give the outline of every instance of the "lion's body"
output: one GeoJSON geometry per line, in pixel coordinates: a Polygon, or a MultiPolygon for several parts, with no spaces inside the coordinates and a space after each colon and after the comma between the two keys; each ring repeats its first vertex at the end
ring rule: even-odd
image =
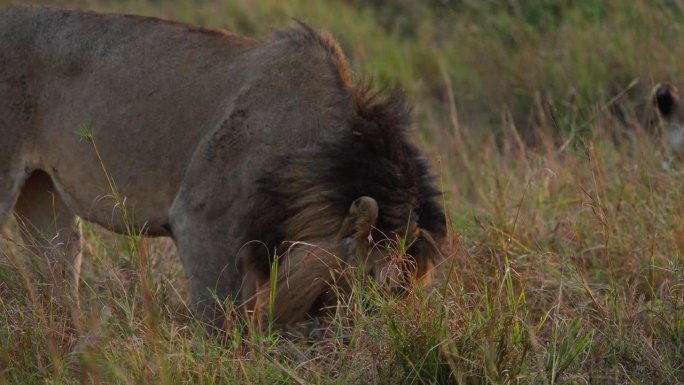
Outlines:
{"type": "MultiPolygon", "coordinates": [[[[306,222],[293,225],[285,218],[269,224],[261,207],[279,200],[265,192],[264,179],[280,172],[289,158],[297,168],[297,159],[314,156],[329,146],[357,136],[351,125],[358,117],[358,97],[354,95],[345,62],[333,40],[307,29],[286,33],[266,43],[226,33],[156,19],[34,7],[19,7],[0,11],[0,226],[14,209],[25,220],[42,225],[39,232],[62,231],[76,215],[119,232],[124,226],[120,210],[114,210],[113,189],[124,199],[129,215],[126,224],[145,230],[148,235],[171,235],[176,242],[196,300],[208,299],[208,288],[215,289],[219,297],[237,295],[243,283],[246,267],[239,268],[238,252],[251,240],[269,242],[258,238],[263,233],[279,234],[278,242],[319,240],[335,233],[346,215],[346,207],[330,209],[318,194],[302,202],[301,212],[310,212],[315,204],[330,215],[316,222],[336,229],[308,229],[306,222]],[[297,228],[298,236],[282,228],[297,228]]],[[[419,186],[410,199],[415,210],[433,191],[419,186]]],[[[297,170],[303,180],[320,170],[302,168],[297,170]]],[[[269,259],[253,263],[263,273],[269,259]]],[[[297,191],[305,196],[315,191],[297,191]]],[[[312,221],[301,213],[301,221],[312,221]]]]}

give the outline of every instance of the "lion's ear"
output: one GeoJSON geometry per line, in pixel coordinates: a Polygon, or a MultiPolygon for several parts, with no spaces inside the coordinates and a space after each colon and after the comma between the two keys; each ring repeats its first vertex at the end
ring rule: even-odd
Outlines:
{"type": "Polygon", "coordinates": [[[352,202],[349,211],[349,216],[352,220],[354,224],[354,232],[357,237],[367,237],[374,226],[376,225],[379,211],[376,200],[367,196],[363,196],[352,202]]]}
{"type": "Polygon", "coordinates": [[[345,218],[338,233],[338,239],[345,240],[344,244],[350,247],[343,252],[349,256],[355,256],[359,258],[365,258],[370,249],[371,241],[369,237],[374,226],[376,226],[379,211],[377,202],[373,198],[366,196],[362,196],[351,203],[348,214],[345,218]]]}
{"type": "Polygon", "coordinates": [[[656,107],[661,117],[668,121],[674,115],[678,107],[680,98],[677,88],[668,83],[658,84],[654,89],[653,94],[653,103],[656,107]]]}

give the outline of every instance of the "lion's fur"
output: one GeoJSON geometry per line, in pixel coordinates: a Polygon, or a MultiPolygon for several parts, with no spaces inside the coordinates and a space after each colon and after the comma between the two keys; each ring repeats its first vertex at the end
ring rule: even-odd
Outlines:
{"type": "MultiPolygon", "coordinates": [[[[409,140],[410,111],[400,92],[373,92],[367,82],[356,83],[340,46],[331,36],[301,23],[298,28],[278,32],[272,40],[263,42],[220,31],[149,18],[35,7],[18,7],[0,11],[0,171],[0,226],[18,200],[31,195],[23,188],[36,172],[47,174],[57,197],[55,202],[66,211],[118,231],[126,225],[103,197],[112,194],[109,177],[133,214],[127,220],[150,235],[171,235],[175,240],[199,310],[215,317],[210,288],[222,299],[243,294],[246,305],[254,307],[258,293],[270,278],[274,255],[281,257],[277,307],[278,322],[294,322],[314,311],[328,287],[349,264],[368,264],[377,276],[388,255],[375,242],[408,236],[414,274],[426,275],[446,234],[445,216],[427,164],[409,140]],[[377,216],[353,208],[360,196],[377,202],[377,216]],[[88,132],[88,141],[76,134],[79,130],[88,132]]],[[[26,218],[38,221],[50,213],[30,209],[26,218]]],[[[55,222],[59,231],[69,226],[70,214],[55,222]]]]}

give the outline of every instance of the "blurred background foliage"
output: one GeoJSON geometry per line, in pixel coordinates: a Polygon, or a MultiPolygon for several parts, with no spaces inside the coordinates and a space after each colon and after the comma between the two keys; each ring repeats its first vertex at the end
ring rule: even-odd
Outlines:
{"type": "Polygon", "coordinates": [[[266,39],[272,30],[293,25],[291,18],[298,18],[331,32],[341,42],[357,73],[368,75],[382,82],[397,82],[407,90],[414,102],[419,121],[425,125],[450,123],[449,93],[453,92],[458,122],[473,132],[500,132],[511,123],[527,143],[539,143],[538,132],[551,132],[562,135],[586,135],[591,122],[605,114],[623,127],[649,126],[648,94],[655,83],[666,80],[676,80],[683,66],[677,47],[684,45],[684,3],[672,0],[593,0],[429,0],[423,1],[401,0],[248,1],[174,0],[83,0],[55,1],[43,0],[35,3],[144,14],[227,29],[266,39]]]}

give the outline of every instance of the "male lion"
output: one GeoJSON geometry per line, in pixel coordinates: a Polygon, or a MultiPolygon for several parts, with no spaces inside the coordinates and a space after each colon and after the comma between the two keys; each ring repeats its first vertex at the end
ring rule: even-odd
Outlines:
{"type": "Polygon", "coordinates": [[[16,7],[0,11],[0,225],[6,222],[12,211],[40,245],[68,246],[74,214],[120,233],[131,225],[150,236],[171,236],[177,246],[199,316],[210,321],[218,320],[216,302],[231,298],[253,310],[259,290],[276,279],[274,322],[281,325],[299,321],[335,300],[333,293],[349,289],[341,274],[347,265],[364,267],[363,272],[383,280],[427,277],[446,234],[445,215],[424,159],[407,138],[408,112],[399,92],[383,98],[352,81],[348,63],[334,39],[305,25],[278,34],[270,41],[258,41],[226,32],[144,17],[35,7],[16,7]],[[406,241],[406,259],[392,262],[390,241],[406,241]],[[106,198],[116,192],[125,203],[126,216],[106,198]],[[277,277],[270,277],[275,256],[280,257],[277,277]],[[340,289],[330,290],[331,283],[340,283],[340,289]]]}

